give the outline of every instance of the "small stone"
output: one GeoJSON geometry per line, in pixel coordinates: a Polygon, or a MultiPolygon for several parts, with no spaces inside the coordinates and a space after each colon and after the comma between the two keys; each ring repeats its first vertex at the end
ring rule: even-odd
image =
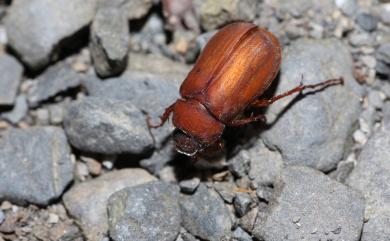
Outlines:
{"type": "Polygon", "coordinates": [[[381,61],[378,61],[376,65],[376,68],[375,69],[377,73],[383,75],[387,77],[390,76],[390,66],[385,63],[381,61]]]}
{"type": "Polygon", "coordinates": [[[82,160],[84,160],[88,168],[89,172],[90,173],[94,176],[96,176],[100,175],[102,170],[102,166],[101,163],[96,160],[92,158],[85,158],[82,160]]]}
{"type": "Polygon", "coordinates": [[[36,121],[37,125],[48,125],[49,123],[49,113],[48,109],[44,108],[41,108],[36,111],[36,121]]]}
{"type": "Polygon", "coordinates": [[[390,43],[385,43],[381,45],[380,46],[377,50],[376,54],[378,59],[390,65],[390,43]]]}
{"type": "Polygon", "coordinates": [[[89,175],[89,173],[88,168],[86,164],[81,162],[77,162],[76,165],[76,174],[79,180],[84,181],[89,175]]]}
{"type": "Polygon", "coordinates": [[[233,203],[238,217],[242,217],[243,216],[249,211],[252,201],[251,196],[247,193],[237,193],[234,199],[234,201],[233,203]]]}
{"type": "Polygon", "coordinates": [[[8,121],[9,122],[14,125],[21,121],[26,115],[28,110],[28,106],[26,96],[22,95],[21,95],[16,98],[15,104],[12,110],[3,112],[0,115],[1,118],[8,121]]]}
{"type": "Polygon", "coordinates": [[[100,5],[98,6],[103,7],[112,7],[120,9],[124,12],[129,20],[134,19],[139,19],[146,15],[149,11],[155,1],[153,0],[109,0],[111,1],[103,0],[98,0],[100,5]]]}
{"type": "Polygon", "coordinates": [[[174,160],[177,155],[178,155],[175,149],[174,143],[175,142],[171,139],[164,143],[162,147],[154,151],[153,155],[140,161],[140,166],[147,170],[151,173],[156,174],[160,172],[170,161],[174,160]]]}
{"type": "Polygon", "coordinates": [[[0,53],[0,74],[1,72],[0,81],[0,106],[7,105],[5,106],[10,106],[14,105],[18,89],[20,84],[23,71],[23,67],[15,58],[11,56],[6,54],[0,53]]]}
{"type": "Polygon", "coordinates": [[[234,230],[233,235],[233,237],[235,241],[252,241],[252,237],[246,232],[242,229],[243,228],[238,227],[234,230]]]}
{"type": "Polygon", "coordinates": [[[153,142],[146,125],[145,118],[141,111],[129,102],[112,99],[98,98],[92,97],[88,97],[80,101],[75,102],[71,104],[64,120],[64,127],[69,140],[71,144],[81,150],[92,153],[111,154],[119,154],[124,153],[141,154],[151,149],[153,142]]]}
{"type": "Polygon", "coordinates": [[[245,230],[250,233],[252,233],[256,219],[258,215],[259,209],[260,208],[256,207],[248,211],[244,216],[240,218],[238,223],[240,227],[241,227],[245,230]]]}
{"type": "Polygon", "coordinates": [[[65,107],[63,103],[59,103],[57,104],[53,104],[49,106],[49,109],[50,123],[53,124],[57,125],[62,123],[63,119],[65,115],[65,111],[64,109],[65,107]]]}
{"type": "Polygon", "coordinates": [[[50,224],[55,224],[59,222],[59,216],[57,214],[51,213],[50,212],[49,217],[47,222],[50,224]]]}
{"type": "Polygon", "coordinates": [[[159,178],[161,180],[168,183],[177,183],[177,179],[176,174],[174,167],[170,166],[166,166],[160,170],[157,174],[157,175],[159,178]]]}
{"type": "Polygon", "coordinates": [[[126,68],[129,49],[129,34],[128,21],[122,8],[104,7],[98,10],[93,21],[91,29],[91,41],[90,48],[94,66],[97,73],[102,77],[107,77],[120,74],[126,68]]]}
{"type": "Polygon", "coordinates": [[[336,6],[345,14],[349,16],[354,15],[357,9],[357,5],[356,0],[335,0],[336,6]]]}
{"type": "Polygon", "coordinates": [[[180,226],[181,220],[179,202],[179,187],[162,182],[158,181],[132,187],[128,187],[110,196],[108,203],[109,227],[110,237],[115,241],[133,240],[142,241],[158,240],[163,241],[174,241],[180,231],[180,226]]]}
{"type": "Polygon", "coordinates": [[[232,224],[230,217],[229,211],[223,202],[216,193],[209,190],[205,185],[201,184],[193,195],[186,195],[182,194],[180,200],[180,205],[182,216],[182,224],[185,229],[195,236],[212,241],[219,241],[231,236],[230,229],[231,231],[232,224]]]}
{"type": "Polygon", "coordinates": [[[250,168],[250,154],[248,151],[244,150],[241,151],[241,152],[229,160],[229,169],[232,174],[237,177],[243,177],[248,174],[248,172],[250,168]]]}
{"type": "Polygon", "coordinates": [[[353,137],[354,141],[360,145],[364,145],[367,141],[367,137],[361,130],[357,130],[353,133],[353,137]]]}
{"type": "Polygon", "coordinates": [[[0,208],[0,226],[5,219],[5,214],[0,208]]]}
{"type": "Polygon", "coordinates": [[[271,200],[273,196],[273,188],[267,186],[261,185],[257,187],[256,192],[257,197],[261,200],[267,202],[271,201],[271,200]]]}
{"type": "Polygon", "coordinates": [[[382,109],[384,102],[383,104],[383,100],[381,96],[380,91],[374,90],[370,90],[372,91],[369,91],[367,96],[368,104],[376,109],[382,109]]]}
{"type": "Polygon", "coordinates": [[[227,182],[215,182],[213,185],[218,194],[226,201],[224,202],[231,203],[229,204],[233,203],[233,200],[235,196],[234,191],[234,189],[237,187],[233,184],[235,183],[227,182]]]}
{"type": "Polygon", "coordinates": [[[376,60],[373,56],[367,55],[362,55],[364,56],[360,56],[362,57],[360,58],[363,63],[369,68],[370,68],[374,69],[376,66],[376,60]]]}
{"type": "Polygon", "coordinates": [[[356,18],[356,21],[359,26],[363,29],[370,32],[375,30],[377,28],[378,20],[379,22],[378,18],[370,14],[364,13],[359,13],[356,18]]]}
{"type": "Polygon", "coordinates": [[[50,67],[43,73],[33,82],[31,87],[28,91],[27,96],[30,106],[35,107],[40,103],[49,99],[69,89],[74,88],[80,85],[84,75],[79,73],[75,72],[68,63],[60,62],[50,67]]]}
{"type": "Polygon", "coordinates": [[[79,184],[74,185],[69,191],[65,193],[63,200],[67,210],[72,216],[76,218],[88,240],[95,241],[99,241],[107,234],[108,228],[108,218],[106,209],[108,198],[114,193],[126,187],[134,186],[156,180],[157,179],[142,169],[122,169],[118,171],[113,171],[102,175],[95,179],[89,180],[79,184]],[[93,205],[91,205],[91,197],[93,197],[93,205]]]}
{"type": "Polygon", "coordinates": [[[367,46],[373,46],[375,42],[375,40],[369,33],[363,32],[361,33],[353,33],[349,35],[349,41],[351,45],[356,47],[367,46]]]}
{"type": "Polygon", "coordinates": [[[8,201],[3,201],[1,205],[0,209],[6,211],[4,210],[8,210],[12,209],[12,205],[13,207],[12,203],[11,203],[8,201]]]}
{"type": "Polygon", "coordinates": [[[190,194],[194,193],[198,187],[200,183],[200,179],[196,177],[188,180],[184,180],[179,183],[180,188],[183,193],[190,194]]]}
{"type": "Polygon", "coordinates": [[[65,188],[73,179],[73,170],[74,166],[70,157],[70,148],[67,142],[66,137],[62,129],[54,127],[37,127],[26,129],[10,129],[1,140],[0,151],[0,172],[3,176],[0,180],[0,200],[7,199],[17,204],[34,203],[32,204],[47,205],[50,201],[59,197],[65,188]]]}

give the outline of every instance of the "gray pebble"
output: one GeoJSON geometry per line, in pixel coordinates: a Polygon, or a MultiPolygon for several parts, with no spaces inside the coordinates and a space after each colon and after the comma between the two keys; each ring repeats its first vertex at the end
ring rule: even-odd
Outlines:
{"type": "Polygon", "coordinates": [[[91,241],[99,241],[108,233],[108,218],[106,210],[108,198],[114,193],[126,187],[134,186],[156,180],[156,178],[141,169],[122,169],[118,171],[113,171],[91,180],[74,185],[70,190],[66,192],[63,198],[63,201],[67,210],[72,217],[76,218],[86,237],[91,241]],[[93,205],[91,205],[91,197],[93,197],[93,205]]]}
{"type": "Polygon", "coordinates": [[[26,115],[28,110],[28,106],[26,97],[25,95],[21,95],[16,98],[15,104],[12,110],[0,113],[0,117],[3,119],[8,121],[12,124],[16,124],[22,120],[26,115]]]}
{"type": "Polygon", "coordinates": [[[0,226],[5,219],[5,214],[0,208],[0,226]]]}
{"type": "Polygon", "coordinates": [[[378,22],[378,18],[370,14],[364,13],[359,13],[356,18],[356,21],[359,26],[363,29],[370,32],[375,30],[377,27],[378,22]]]}
{"type": "Polygon", "coordinates": [[[44,108],[39,108],[41,109],[37,109],[36,114],[36,124],[39,125],[48,125],[49,123],[49,113],[48,109],[44,108]]]}
{"type": "Polygon", "coordinates": [[[7,34],[10,47],[18,53],[23,61],[30,67],[34,69],[43,67],[55,56],[52,52],[56,50],[60,41],[73,35],[84,27],[90,23],[95,14],[97,4],[97,0],[91,0],[87,1],[81,0],[59,0],[55,1],[47,0],[37,0],[33,1],[27,0],[22,0],[18,1],[14,1],[8,11],[4,20],[7,31],[7,34]]]}
{"type": "Polygon", "coordinates": [[[322,173],[307,167],[292,166],[284,169],[280,180],[276,186],[277,193],[276,198],[269,206],[270,207],[265,217],[257,220],[254,231],[254,236],[261,240],[273,241],[286,240],[286,236],[290,240],[345,240],[358,241],[360,237],[361,231],[363,224],[364,200],[363,196],[358,192],[350,188],[331,179],[322,173]]]}
{"type": "Polygon", "coordinates": [[[52,200],[59,197],[65,188],[73,179],[73,164],[70,155],[70,149],[67,142],[66,137],[62,129],[54,127],[36,127],[38,128],[20,129],[10,129],[0,141],[0,172],[3,176],[0,180],[0,200],[8,200],[16,204],[32,203],[42,205],[46,205],[52,200]]]}
{"type": "Polygon", "coordinates": [[[232,226],[229,211],[222,200],[218,196],[215,192],[210,191],[205,185],[201,184],[193,195],[186,195],[182,194],[180,200],[180,206],[182,214],[182,224],[185,229],[195,236],[212,241],[219,241],[227,237],[231,236],[230,231],[232,226]]]}
{"type": "Polygon", "coordinates": [[[158,240],[163,241],[174,241],[179,233],[181,220],[179,202],[179,187],[157,181],[123,189],[110,196],[108,203],[109,229],[110,237],[115,241],[125,241],[129,240],[146,241],[158,240]]]}
{"type": "Polygon", "coordinates": [[[354,14],[355,14],[356,11],[358,6],[356,0],[335,0],[335,3],[338,8],[345,14],[350,16],[354,14]]]}
{"type": "Polygon", "coordinates": [[[389,78],[390,74],[390,65],[387,64],[381,61],[378,61],[376,65],[375,69],[377,73],[385,76],[388,78],[389,78]]]}
{"type": "Polygon", "coordinates": [[[141,154],[151,149],[153,143],[146,124],[145,117],[140,110],[139,110],[128,101],[124,101],[102,98],[88,97],[83,100],[75,102],[71,104],[64,120],[64,128],[71,144],[81,150],[88,152],[106,154],[119,154],[124,153],[141,154]]]}
{"type": "Polygon", "coordinates": [[[180,188],[183,193],[190,194],[195,192],[198,187],[200,183],[200,179],[196,177],[188,180],[184,180],[179,183],[180,188]]]}
{"type": "Polygon", "coordinates": [[[370,34],[365,32],[355,32],[349,35],[349,41],[351,45],[356,47],[367,46],[373,46],[375,42],[375,41],[374,37],[370,34]]]}
{"type": "Polygon", "coordinates": [[[64,103],[57,103],[49,106],[49,110],[50,122],[52,124],[61,124],[63,120],[65,113],[65,108],[64,103]]]}
{"type": "Polygon", "coordinates": [[[234,230],[233,235],[234,241],[252,241],[252,237],[246,232],[242,228],[238,227],[234,230]]]}
{"type": "Polygon", "coordinates": [[[276,89],[276,94],[282,93],[299,85],[299,80],[304,76],[303,84],[312,84],[329,79],[343,77],[345,85],[332,86],[316,93],[304,96],[294,102],[294,96],[285,98],[273,104],[267,109],[266,116],[272,126],[261,135],[266,145],[275,150],[279,150],[286,165],[306,165],[320,170],[327,171],[335,167],[342,158],[344,153],[344,146],[361,110],[360,101],[364,92],[352,75],[352,61],[348,48],[340,41],[333,39],[325,40],[299,40],[293,43],[286,51],[281,69],[280,82],[276,89]]]}
{"type": "Polygon", "coordinates": [[[175,147],[172,139],[169,139],[166,143],[162,144],[164,145],[157,150],[153,151],[155,152],[150,157],[143,159],[140,162],[140,166],[147,170],[151,173],[156,174],[160,172],[166,165],[167,163],[171,161],[178,155],[175,149],[175,147]]]}
{"type": "Polygon", "coordinates": [[[365,195],[366,199],[365,219],[368,220],[364,225],[361,240],[363,241],[378,240],[387,240],[390,235],[390,231],[388,227],[390,226],[390,170],[389,166],[390,152],[389,148],[390,144],[390,136],[389,125],[385,125],[385,127],[374,134],[363,148],[357,160],[357,165],[345,182],[350,186],[359,190],[365,195]]]}
{"type": "Polygon", "coordinates": [[[13,57],[9,55],[0,53],[0,74],[1,72],[0,79],[0,106],[4,105],[9,106],[14,105],[22,75],[23,71],[22,65],[13,57]]]}
{"type": "Polygon", "coordinates": [[[113,7],[120,8],[126,15],[128,19],[139,19],[146,15],[149,11],[152,6],[153,6],[153,1],[155,0],[109,0],[111,1],[103,0],[98,0],[100,5],[98,6],[103,7],[113,7]]]}
{"type": "Polygon", "coordinates": [[[390,65],[390,43],[385,43],[381,45],[380,45],[378,49],[377,50],[376,55],[377,53],[377,59],[384,62],[389,65],[390,65]]]}
{"type": "Polygon", "coordinates": [[[107,77],[120,74],[126,69],[129,49],[129,32],[128,21],[122,8],[104,7],[98,10],[91,27],[91,37],[90,50],[96,72],[102,77],[107,77]]]}
{"type": "Polygon", "coordinates": [[[237,193],[234,199],[234,202],[233,202],[236,213],[238,217],[242,217],[243,216],[249,211],[252,200],[251,196],[247,193],[237,193]]]}
{"type": "Polygon", "coordinates": [[[218,194],[222,197],[222,199],[226,202],[231,204],[233,201],[235,194],[234,195],[234,190],[236,187],[234,183],[230,182],[215,182],[213,185],[218,194]]]}

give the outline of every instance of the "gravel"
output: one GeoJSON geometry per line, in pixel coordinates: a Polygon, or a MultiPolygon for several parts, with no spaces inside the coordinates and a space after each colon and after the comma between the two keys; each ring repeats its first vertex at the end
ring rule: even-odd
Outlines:
{"type": "Polygon", "coordinates": [[[128,21],[122,9],[110,7],[105,7],[98,10],[92,24],[91,31],[91,37],[90,50],[96,72],[102,77],[108,77],[120,74],[124,71],[127,65],[129,46],[129,32],[128,21]]]}
{"type": "Polygon", "coordinates": [[[108,204],[109,226],[109,233],[111,238],[115,241],[137,240],[138,241],[152,241],[156,240],[167,241],[174,241],[179,233],[181,220],[179,202],[179,187],[159,181],[158,181],[126,188],[110,196],[108,204]]]}
{"type": "Polygon", "coordinates": [[[194,178],[186,180],[180,181],[179,185],[182,193],[191,194],[195,192],[198,187],[200,183],[200,179],[196,177],[194,177],[194,178]]]}
{"type": "Polygon", "coordinates": [[[73,186],[70,190],[66,192],[63,198],[64,203],[70,215],[74,217],[78,221],[86,236],[91,241],[99,241],[105,237],[108,233],[108,217],[106,209],[108,200],[110,196],[124,188],[135,186],[156,180],[157,179],[141,169],[135,168],[133,169],[124,169],[107,173],[95,179],[84,182],[73,186]],[[93,196],[93,205],[91,205],[91,199],[93,196]]]}
{"type": "Polygon", "coordinates": [[[22,204],[31,203],[41,205],[46,205],[59,197],[67,186],[73,179],[73,164],[70,154],[70,149],[67,143],[66,137],[62,129],[55,127],[36,127],[27,129],[10,129],[0,141],[0,172],[3,176],[0,180],[0,200],[8,200],[14,203],[22,204]]]}
{"type": "Polygon", "coordinates": [[[352,76],[351,70],[352,68],[351,57],[346,46],[339,41],[332,39],[327,40],[299,40],[293,43],[287,50],[282,64],[279,84],[276,89],[276,93],[281,93],[298,85],[303,74],[303,84],[312,84],[332,78],[344,77],[345,85],[332,86],[313,95],[309,94],[294,102],[294,97],[285,98],[275,103],[269,107],[266,113],[269,123],[273,126],[262,135],[266,145],[275,150],[279,150],[286,165],[306,165],[324,171],[328,171],[335,167],[342,158],[345,150],[345,143],[361,110],[360,101],[364,91],[356,82],[352,76]]]}
{"type": "Polygon", "coordinates": [[[145,117],[140,110],[128,101],[124,101],[111,99],[91,97],[88,97],[80,101],[75,102],[71,104],[64,120],[64,127],[69,140],[72,145],[81,150],[86,152],[106,154],[119,154],[123,153],[138,154],[144,153],[151,149],[153,142],[148,130],[145,117]]]}
{"type": "Polygon", "coordinates": [[[259,239],[268,241],[277,240],[299,240],[303,239],[310,240],[359,240],[363,224],[364,200],[363,196],[358,192],[348,187],[333,180],[321,173],[308,167],[291,166],[284,169],[276,188],[274,201],[270,203],[268,215],[264,218],[258,218],[254,230],[254,236],[259,239]]]}
{"type": "Polygon", "coordinates": [[[247,193],[237,193],[234,199],[234,200],[233,204],[238,217],[242,217],[243,216],[249,211],[252,200],[251,196],[247,193]]]}
{"type": "Polygon", "coordinates": [[[22,75],[23,71],[22,65],[13,57],[7,54],[0,53],[0,74],[1,72],[0,81],[0,106],[10,106],[14,105],[22,75]]]}

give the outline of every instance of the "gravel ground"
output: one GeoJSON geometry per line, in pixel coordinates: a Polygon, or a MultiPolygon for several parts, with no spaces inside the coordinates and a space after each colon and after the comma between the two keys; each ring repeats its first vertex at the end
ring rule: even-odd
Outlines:
{"type": "Polygon", "coordinates": [[[0,0],[0,241],[71,241],[129,241],[208,241],[277,241],[281,240],[390,241],[390,2],[386,0],[166,0],[0,0]],[[268,125],[254,124],[239,128],[228,128],[223,136],[226,146],[218,155],[201,157],[195,161],[176,152],[171,136],[173,129],[171,122],[149,132],[145,120],[149,114],[154,122],[179,96],[179,88],[203,47],[220,27],[239,20],[249,21],[276,34],[283,48],[281,70],[266,95],[275,95],[298,85],[303,75],[303,82],[308,84],[342,76],[346,84],[331,87],[317,93],[290,96],[265,109],[268,125]]]}

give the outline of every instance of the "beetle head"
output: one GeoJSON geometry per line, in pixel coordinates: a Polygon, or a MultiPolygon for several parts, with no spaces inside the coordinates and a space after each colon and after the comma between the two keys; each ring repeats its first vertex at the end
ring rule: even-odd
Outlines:
{"type": "Polygon", "coordinates": [[[174,133],[173,132],[173,136],[175,143],[176,150],[180,153],[184,154],[188,156],[193,156],[197,154],[197,152],[203,149],[201,144],[192,137],[185,133],[179,129],[176,129],[174,133]]]}

